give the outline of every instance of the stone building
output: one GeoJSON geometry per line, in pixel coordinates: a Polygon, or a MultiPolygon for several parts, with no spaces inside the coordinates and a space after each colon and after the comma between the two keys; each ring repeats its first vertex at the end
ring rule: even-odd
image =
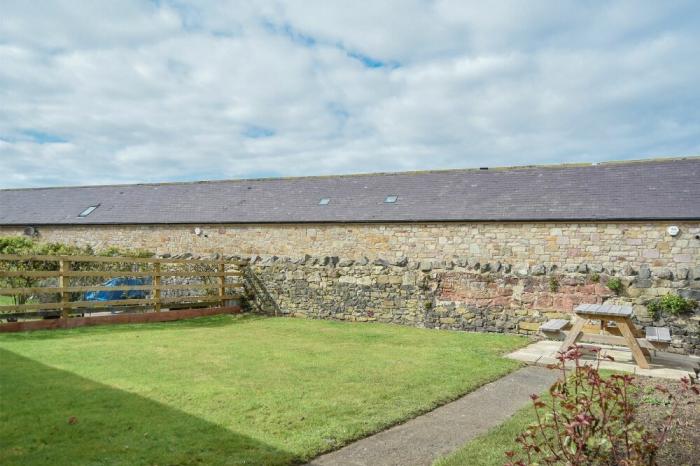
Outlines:
{"type": "MultiPolygon", "coordinates": [[[[269,293],[271,306],[281,313],[352,320],[377,320],[453,329],[532,332],[546,318],[568,312],[579,302],[626,301],[636,304],[640,319],[645,320],[644,303],[670,292],[697,299],[700,295],[700,157],[589,165],[570,165],[203,182],[0,190],[0,235],[36,235],[40,240],[90,245],[98,249],[110,246],[147,249],[159,254],[218,254],[252,257],[252,266],[269,293]],[[619,277],[624,287],[617,295],[604,284],[612,277],[619,277]]],[[[700,352],[696,316],[683,316],[673,328],[677,351],[700,352]]]]}

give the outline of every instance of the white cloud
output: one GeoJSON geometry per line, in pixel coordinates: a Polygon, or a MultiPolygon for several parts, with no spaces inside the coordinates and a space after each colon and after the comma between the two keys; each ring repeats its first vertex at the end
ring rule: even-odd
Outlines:
{"type": "Polygon", "coordinates": [[[691,2],[617,2],[604,7],[584,2],[499,2],[427,1],[327,2],[323,1],[195,2],[163,1],[136,2],[5,2],[0,30],[0,187],[315,174],[634,158],[700,153],[700,68],[695,65],[700,46],[700,9],[691,2]]]}

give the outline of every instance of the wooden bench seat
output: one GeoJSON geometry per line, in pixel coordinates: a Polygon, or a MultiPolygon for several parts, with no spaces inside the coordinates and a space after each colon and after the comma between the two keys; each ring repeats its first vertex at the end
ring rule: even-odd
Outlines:
{"type": "Polygon", "coordinates": [[[670,343],[671,341],[670,329],[667,327],[646,327],[646,339],[651,342],[664,343],[670,343]]]}
{"type": "Polygon", "coordinates": [[[551,319],[546,322],[539,327],[540,331],[547,333],[556,333],[560,332],[570,324],[570,321],[566,319],[551,319]]]}

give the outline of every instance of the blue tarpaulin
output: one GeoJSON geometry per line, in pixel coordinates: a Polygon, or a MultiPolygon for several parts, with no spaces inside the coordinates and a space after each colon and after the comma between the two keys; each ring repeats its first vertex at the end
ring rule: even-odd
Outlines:
{"type": "MultiPolygon", "coordinates": [[[[126,291],[122,290],[116,290],[114,291],[93,291],[85,293],[84,299],[87,301],[107,301],[127,299],[145,299],[150,291],[144,290],[130,290],[126,291]]],[[[100,285],[108,287],[113,286],[131,286],[150,285],[150,278],[113,278],[100,285]]]]}

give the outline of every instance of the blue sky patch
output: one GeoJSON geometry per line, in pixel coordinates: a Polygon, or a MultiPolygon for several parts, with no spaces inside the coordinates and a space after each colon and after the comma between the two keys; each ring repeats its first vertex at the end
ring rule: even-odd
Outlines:
{"type": "Polygon", "coordinates": [[[275,135],[275,131],[269,128],[258,126],[249,126],[242,133],[245,137],[255,139],[266,138],[271,137],[275,135]]]}
{"type": "Polygon", "coordinates": [[[57,135],[36,130],[22,130],[22,135],[30,139],[34,142],[41,144],[56,143],[65,143],[69,141],[57,135]]]}
{"type": "Polygon", "coordinates": [[[293,42],[306,47],[312,47],[316,45],[318,41],[314,37],[302,33],[298,31],[289,24],[276,24],[270,21],[263,21],[262,26],[270,32],[275,34],[285,36],[293,42]]]}
{"type": "Polygon", "coordinates": [[[398,63],[390,61],[389,62],[380,60],[358,52],[347,51],[346,53],[349,57],[359,61],[365,66],[369,68],[387,68],[394,69],[399,67],[398,63]]]}

